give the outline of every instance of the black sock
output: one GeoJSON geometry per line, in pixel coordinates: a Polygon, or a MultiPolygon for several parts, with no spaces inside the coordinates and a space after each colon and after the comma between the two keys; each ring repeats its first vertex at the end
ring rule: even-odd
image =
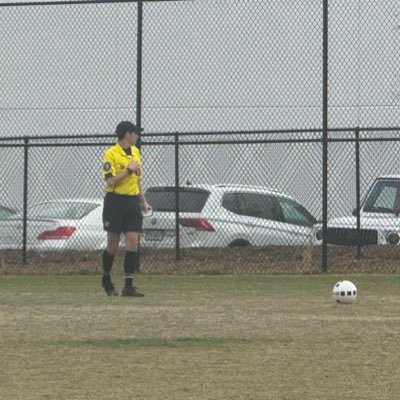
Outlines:
{"type": "Polygon", "coordinates": [[[126,287],[130,287],[132,286],[133,276],[134,272],[137,270],[138,264],[138,253],[136,252],[131,251],[127,251],[125,252],[124,265],[124,271],[125,285],[126,287]]]}
{"type": "Polygon", "coordinates": [[[140,272],[140,248],[138,248],[137,253],[137,266],[135,272],[140,272]]]}
{"type": "Polygon", "coordinates": [[[102,267],[103,275],[105,276],[109,276],[113,263],[114,259],[114,255],[110,255],[107,251],[108,250],[104,250],[102,254],[102,267]]]}

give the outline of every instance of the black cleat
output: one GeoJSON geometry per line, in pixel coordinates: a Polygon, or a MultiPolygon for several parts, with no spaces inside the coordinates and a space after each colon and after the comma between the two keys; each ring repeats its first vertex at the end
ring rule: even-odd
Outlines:
{"type": "Polygon", "coordinates": [[[137,288],[133,287],[125,287],[122,289],[121,296],[128,297],[143,297],[144,295],[144,294],[138,291],[137,288]]]}
{"type": "Polygon", "coordinates": [[[115,288],[109,276],[103,276],[102,279],[102,286],[107,296],[118,296],[118,293],[115,288]]]}

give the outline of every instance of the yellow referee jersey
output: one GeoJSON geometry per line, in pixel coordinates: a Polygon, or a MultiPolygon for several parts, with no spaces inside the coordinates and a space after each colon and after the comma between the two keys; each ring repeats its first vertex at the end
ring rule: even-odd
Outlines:
{"type": "Polygon", "coordinates": [[[139,195],[139,182],[142,177],[141,155],[139,150],[137,147],[131,146],[131,155],[127,155],[124,149],[117,143],[117,144],[111,147],[104,153],[103,162],[103,170],[102,174],[104,178],[118,174],[124,171],[132,160],[139,163],[139,173],[128,175],[116,185],[112,187],[107,185],[105,189],[106,192],[110,192],[122,195],[139,195]]]}

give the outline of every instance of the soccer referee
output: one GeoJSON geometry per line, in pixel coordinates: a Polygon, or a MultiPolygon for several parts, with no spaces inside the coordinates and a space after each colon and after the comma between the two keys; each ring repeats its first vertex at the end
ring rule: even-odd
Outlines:
{"type": "Polygon", "coordinates": [[[141,130],[130,121],[121,121],[116,128],[117,143],[105,151],[103,159],[103,176],[106,182],[103,212],[103,223],[104,229],[107,233],[107,246],[102,255],[102,286],[108,296],[117,296],[118,292],[111,280],[110,274],[115,256],[118,250],[121,233],[125,236],[124,279],[124,286],[120,296],[129,296],[140,297],[145,296],[133,286],[133,273],[139,269],[138,249],[140,236],[142,229],[142,221],[141,202],[146,213],[150,207],[145,198],[141,183],[143,175],[140,151],[136,146],[141,130]]]}

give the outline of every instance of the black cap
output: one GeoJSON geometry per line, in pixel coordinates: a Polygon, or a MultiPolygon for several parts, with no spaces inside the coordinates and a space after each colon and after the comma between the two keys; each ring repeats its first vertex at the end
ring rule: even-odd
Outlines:
{"type": "Polygon", "coordinates": [[[119,139],[122,139],[127,132],[134,132],[138,134],[140,134],[143,130],[131,122],[129,121],[122,121],[117,125],[115,133],[119,139]]]}

